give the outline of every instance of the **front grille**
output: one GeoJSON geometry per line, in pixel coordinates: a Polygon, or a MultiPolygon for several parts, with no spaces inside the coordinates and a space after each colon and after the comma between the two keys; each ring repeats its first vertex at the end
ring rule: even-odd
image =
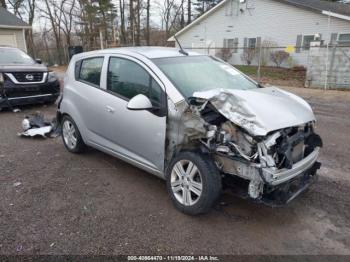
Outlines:
{"type": "Polygon", "coordinates": [[[17,84],[13,83],[7,75],[5,75],[4,87],[7,97],[11,98],[14,97],[21,97],[28,96],[45,94],[54,93],[59,93],[60,89],[58,83],[49,83],[37,84],[35,83],[22,85],[24,84],[17,84]]]}
{"type": "Polygon", "coordinates": [[[16,80],[19,82],[39,82],[43,80],[43,72],[15,72],[11,74],[16,78],[16,80]]]}

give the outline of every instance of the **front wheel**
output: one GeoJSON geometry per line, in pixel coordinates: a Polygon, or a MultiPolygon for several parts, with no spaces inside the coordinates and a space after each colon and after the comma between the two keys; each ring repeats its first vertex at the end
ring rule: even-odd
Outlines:
{"type": "Polygon", "coordinates": [[[184,213],[192,215],[196,215],[208,212],[210,209],[220,196],[222,188],[222,183],[220,173],[212,159],[207,155],[191,152],[182,152],[171,161],[167,174],[167,189],[176,208],[184,213]]]}
{"type": "Polygon", "coordinates": [[[65,146],[68,151],[74,153],[79,153],[84,151],[86,147],[86,146],[77,127],[75,123],[71,117],[67,115],[65,115],[62,120],[61,125],[62,123],[62,139],[65,146]]]}

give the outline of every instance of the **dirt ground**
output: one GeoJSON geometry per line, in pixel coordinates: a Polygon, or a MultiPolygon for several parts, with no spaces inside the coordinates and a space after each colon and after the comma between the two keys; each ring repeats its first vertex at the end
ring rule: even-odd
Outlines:
{"type": "Polygon", "coordinates": [[[217,254],[350,254],[350,163],[349,159],[350,145],[350,92],[343,92],[288,88],[287,89],[304,97],[311,103],[318,120],[317,131],[323,139],[324,145],[320,158],[322,165],[318,182],[311,187],[309,191],[284,208],[271,208],[240,199],[230,194],[223,194],[221,201],[228,204],[216,207],[208,214],[197,217],[190,217],[175,210],[167,194],[165,185],[163,181],[122,161],[92,149],[81,155],[70,154],[65,150],[60,137],[52,139],[29,139],[19,138],[17,134],[21,129],[21,122],[25,115],[39,110],[48,117],[55,116],[55,106],[36,106],[23,108],[20,113],[0,112],[0,254],[141,254],[175,254],[182,255],[197,254],[201,255],[217,254]]]}

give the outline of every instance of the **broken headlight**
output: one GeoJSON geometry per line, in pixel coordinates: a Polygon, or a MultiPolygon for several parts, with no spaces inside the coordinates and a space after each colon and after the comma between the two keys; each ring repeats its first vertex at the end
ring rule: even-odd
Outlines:
{"type": "Polygon", "coordinates": [[[56,74],[53,72],[49,72],[48,75],[48,82],[54,82],[58,80],[56,74]]]}
{"type": "Polygon", "coordinates": [[[1,85],[4,81],[4,77],[2,73],[0,73],[0,83],[1,85]]]}

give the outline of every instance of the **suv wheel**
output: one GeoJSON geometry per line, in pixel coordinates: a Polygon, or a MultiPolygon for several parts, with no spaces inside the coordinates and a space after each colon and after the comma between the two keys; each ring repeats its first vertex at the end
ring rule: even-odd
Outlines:
{"type": "Polygon", "coordinates": [[[65,115],[62,120],[61,125],[62,123],[62,136],[63,142],[66,148],[69,152],[76,153],[78,153],[83,152],[86,146],[75,123],[72,118],[66,115],[65,115]]]}
{"type": "Polygon", "coordinates": [[[205,213],[209,211],[209,210],[220,196],[222,185],[220,173],[215,164],[209,156],[200,153],[188,152],[182,152],[172,160],[167,173],[167,189],[176,208],[181,211],[187,214],[194,215],[205,213]]]}

